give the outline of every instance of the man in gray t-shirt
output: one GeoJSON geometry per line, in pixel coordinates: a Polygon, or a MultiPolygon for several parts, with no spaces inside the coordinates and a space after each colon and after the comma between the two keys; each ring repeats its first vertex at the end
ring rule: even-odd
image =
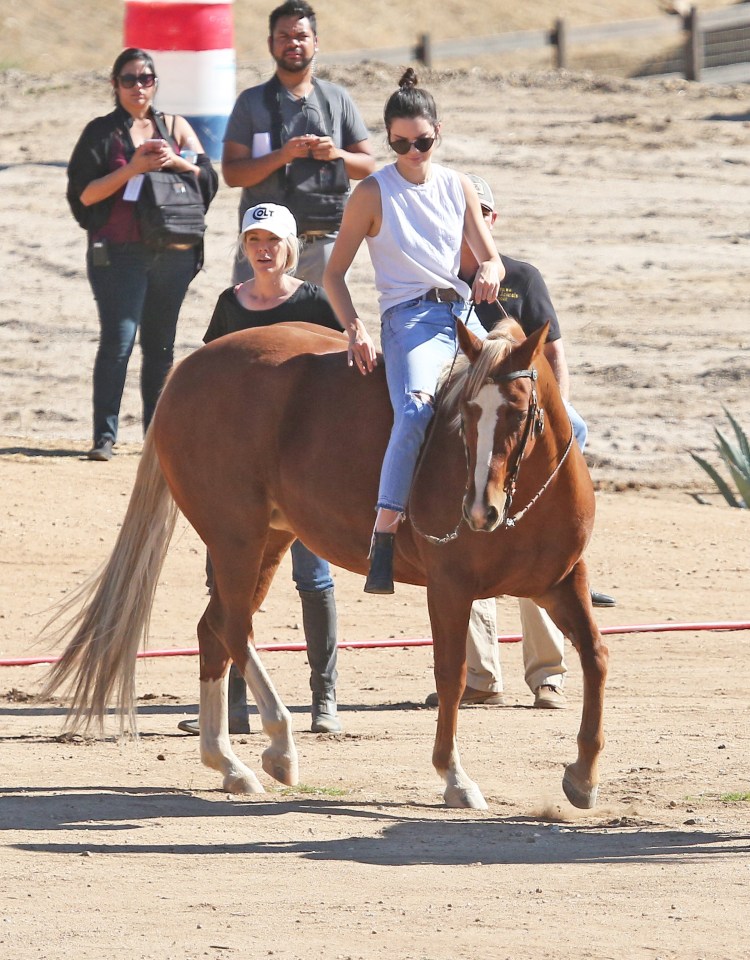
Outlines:
{"type": "MultiPolygon", "coordinates": [[[[242,188],[239,215],[240,224],[245,211],[258,203],[273,202],[288,205],[297,219],[300,236],[304,243],[296,276],[319,285],[340,223],[341,212],[348,192],[348,179],[363,179],[376,169],[367,128],[346,90],[335,84],[313,78],[313,64],[318,45],[314,11],[305,0],[289,0],[270,14],[268,46],[277,68],[271,81],[242,91],[237,100],[225,130],[222,171],[226,184],[242,188]]],[[[249,278],[248,268],[244,261],[235,267],[235,282],[249,278]]]]}

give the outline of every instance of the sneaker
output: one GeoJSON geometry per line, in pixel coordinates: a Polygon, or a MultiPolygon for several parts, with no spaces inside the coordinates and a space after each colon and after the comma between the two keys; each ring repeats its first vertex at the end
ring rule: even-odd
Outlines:
{"type": "Polygon", "coordinates": [[[192,735],[200,735],[199,720],[197,719],[192,719],[180,721],[177,726],[179,730],[192,735]]]}
{"type": "MultiPolygon", "coordinates": [[[[470,687],[466,687],[462,695],[459,706],[483,705],[486,706],[505,706],[504,696],[502,692],[485,691],[480,691],[470,687]]],[[[438,707],[438,697],[437,692],[433,692],[425,699],[425,704],[430,707],[438,707]]]]}
{"type": "Polygon", "coordinates": [[[550,684],[543,684],[536,688],[535,695],[534,707],[541,709],[566,709],[566,701],[565,696],[561,688],[550,684]]]}
{"type": "Polygon", "coordinates": [[[87,453],[87,459],[94,461],[108,461],[112,459],[113,455],[113,449],[114,441],[109,438],[104,438],[96,441],[93,447],[87,453]]]}
{"type": "Polygon", "coordinates": [[[611,596],[596,591],[590,590],[592,606],[597,607],[601,607],[603,608],[616,606],[616,600],[611,596]]]}
{"type": "Polygon", "coordinates": [[[335,698],[324,695],[315,695],[313,699],[311,710],[312,720],[310,730],[315,733],[339,733],[343,730],[337,715],[337,707],[335,698]]]}

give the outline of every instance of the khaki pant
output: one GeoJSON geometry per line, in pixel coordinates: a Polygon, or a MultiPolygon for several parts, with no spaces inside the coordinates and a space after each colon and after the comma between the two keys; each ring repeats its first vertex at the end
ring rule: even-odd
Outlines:
{"type": "MultiPolygon", "coordinates": [[[[564,655],[564,637],[546,612],[527,598],[518,598],[523,638],[522,646],[526,682],[533,693],[540,685],[549,684],[562,689],[566,670],[564,655]]],[[[472,608],[467,637],[467,686],[480,691],[501,692],[503,688],[497,633],[496,600],[491,598],[475,601],[472,608]]]]}

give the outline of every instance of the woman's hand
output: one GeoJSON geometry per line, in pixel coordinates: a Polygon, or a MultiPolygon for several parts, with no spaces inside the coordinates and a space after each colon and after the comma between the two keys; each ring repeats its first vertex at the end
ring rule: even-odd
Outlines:
{"type": "Polygon", "coordinates": [[[188,163],[173,148],[171,144],[167,143],[167,147],[165,153],[165,158],[162,165],[162,168],[169,168],[182,169],[183,165],[188,163]]]}
{"type": "Polygon", "coordinates": [[[472,285],[472,299],[476,302],[493,302],[497,300],[500,284],[501,275],[499,262],[495,260],[488,260],[480,264],[472,285]]]}
{"type": "Polygon", "coordinates": [[[162,140],[147,140],[136,149],[130,162],[131,168],[137,173],[146,173],[162,169],[170,161],[170,155],[173,160],[175,155],[166,141],[162,140]]]}
{"type": "Polygon", "coordinates": [[[356,367],[363,376],[373,370],[377,364],[376,350],[373,342],[360,319],[356,318],[353,324],[348,331],[349,338],[348,355],[348,365],[356,367]]]}

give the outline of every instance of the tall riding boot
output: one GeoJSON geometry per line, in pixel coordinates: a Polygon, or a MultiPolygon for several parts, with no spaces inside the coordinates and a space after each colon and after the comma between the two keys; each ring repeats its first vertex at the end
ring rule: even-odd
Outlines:
{"type": "Polygon", "coordinates": [[[308,661],[310,665],[310,685],[312,693],[312,716],[311,731],[318,733],[339,733],[342,728],[337,716],[336,692],[337,668],[337,622],[334,589],[329,588],[321,591],[298,590],[302,606],[303,624],[307,647],[308,661]]]}
{"type": "Polygon", "coordinates": [[[393,571],[393,558],[395,534],[379,532],[374,532],[370,554],[370,567],[364,590],[369,594],[394,594],[393,571]]]}
{"type": "Polygon", "coordinates": [[[243,676],[233,662],[230,669],[228,688],[228,706],[229,732],[233,734],[250,733],[247,698],[247,687],[243,676]]]}

